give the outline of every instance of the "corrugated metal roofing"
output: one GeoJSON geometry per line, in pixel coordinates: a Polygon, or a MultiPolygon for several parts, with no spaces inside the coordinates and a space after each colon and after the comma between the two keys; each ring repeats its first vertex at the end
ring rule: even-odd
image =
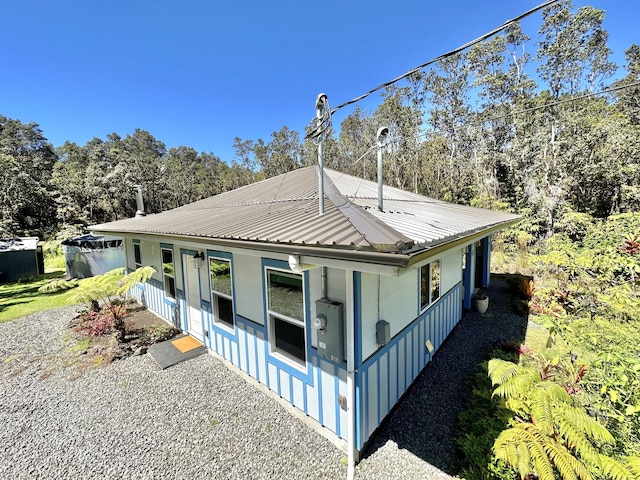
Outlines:
{"type": "Polygon", "coordinates": [[[515,215],[458,205],[433,199],[391,187],[384,187],[384,212],[379,212],[377,206],[377,184],[325,168],[325,214],[318,215],[318,167],[307,167],[158,214],[112,222],[91,227],[94,232],[182,235],[212,239],[240,240],[268,244],[274,243],[402,253],[406,249],[419,245],[426,248],[455,240],[482,230],[513,222],[519,218],[515,215]]]}

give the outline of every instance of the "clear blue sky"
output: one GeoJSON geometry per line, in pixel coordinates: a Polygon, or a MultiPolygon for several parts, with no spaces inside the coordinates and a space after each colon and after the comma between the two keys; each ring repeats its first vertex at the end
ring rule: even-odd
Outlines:
{"type": "MultiPolygon", "coordinates": [[[[350,0],[211,1],[117,0],[94,2],[83,0],[5,0],[0,11],[0,115],[39,124],[47,138],[57,147],[69,140],[82,145],[95,136],[103,139],[113,131],[124,137],[136,128],[147,130],[169,147],[184,145],[215,154],[228,161],[234,157],[233,138],[270,140],[270,134],[285,125],[300,132],[314,115],[316,94],[326,92],[334,106],[358,95],[480,35],[535,6],[543,0],[459,0],[454,2],[415,0],[401,2],[350,0]]],[[[640,43],[640,2],[633,0],[592,0],[589,4],[574,0],[575,7],[590,5],[607,11],[605,23],[616,63],[624,65],[624,51],[633,43],[640,43]]],[[[526,33],[536,40],[542,16],[538,12],[522,23],[526,33]]],[[[372,112],[378,100],[377,96],[361,105],[372,112]]],[[[354,109],[343,108],[335,124],[354,109]]]]}

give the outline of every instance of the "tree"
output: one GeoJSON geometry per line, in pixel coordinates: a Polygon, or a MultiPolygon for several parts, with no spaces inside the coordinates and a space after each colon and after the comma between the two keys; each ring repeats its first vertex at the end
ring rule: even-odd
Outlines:
{"type": "Polygon", "coordinates": [[[616,68],[615,64],[609,60],[611,52],[607,45],[608,33],[602,28],[605,12],[590,6],[580,7],[576,13],[572,13],[573,5],[571,0],[563,0],[547,7],[542,11],[543,24],[539,31],[541,38],[537,58],[541,63],[538,69],[541,78],[547,82],[554,98],[558,98],[561,93],[575,94],[584,90],[594,91],[602,81],[612,76],[616,68]]]}
{"type": "Polygon", "coordinates": [[[55,152],[36,123],[23,124],[18,120],[14,120],[0,115],[0,181],[3,187],[0,191],[0,236],[31,235],[44,236],[53,231],[57,224],[54,201],[49,183],[54,165],[57,159],[55,152]]]}
{"type": "Polygon", "coordinates": [[[438,163],[430,168],[437,168],[436,181],[440,191],[437,197],[456,202],[468,202],[476,195],[477,175],[479,167],[478,157],[474,155],[473,144],[470,127],[473,117],[469,102],[470,83],[468,66],[463,55],[458,54],[446,58],[438,63],[438,71],[432,71],[424,78],[424,87],[430,102],[428,124],[429,128],[427,137],[430,147],[438,163]]]}
{"type": "Polygon", "coordinates": [[[275,176],[297,169],[301,166],[301,150],[298,131],[289,130],[287,126],[283,126],[280,130],[271,134],[272,140],[266,145],[262,139],[258,139],[253,149],[256,159],[264,174],[265,178],[269,178],[275,176]]]}

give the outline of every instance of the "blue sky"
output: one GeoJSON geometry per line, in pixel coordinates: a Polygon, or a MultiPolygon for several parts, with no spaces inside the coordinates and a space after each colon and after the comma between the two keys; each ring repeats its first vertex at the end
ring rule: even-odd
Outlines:
{"type": "MultiPolygon", "coordinates": [[[[82,145],[95,136],[104,139],[113,131],[124,137],[136,128],[147,130],[169,148],[183,145],[215,154],[228,161],[234,157],[233,138],[269,141],[271,133],[286,125],[300,133],[315,114],[314,104],[317,93],[325,92],[334,106],[356,96],[482,34],[542,2],[538,0],[460,0],[456,2],[331,0],[316,2],[304,0],[214,2],[210,1],[112,0],[108,2],[27,0],[3,2],[0,33],[0,115],[39,124],[45,135],[56,147],[69,140],[82,145]]],[[[633,43],[640,43],[640,2],[629,0],[594,0],[587,4],[574,0],[575,7],[590,5],[607,11],[606,25],[615,62],[624,65],[624,51],[633,43]]],[[[525,32],[535,40],[542,16],[538,12],[522,22],[525,32]]],[[[372,112],[379,99],[376,95],[361,106],[372,112]]],[[[354,107],[344,108],[333,121],[338,124],[354,107]]]]}

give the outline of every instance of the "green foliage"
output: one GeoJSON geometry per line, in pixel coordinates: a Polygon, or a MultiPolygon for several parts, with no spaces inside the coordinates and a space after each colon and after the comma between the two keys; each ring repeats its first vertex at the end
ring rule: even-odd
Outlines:
{"type": "Polygon", "coordinates": [[[95,312],[98,308],[100,302],[102,302],[102,307],[110,313],[113,328],[117,333],[118,340],[123,340],[125,333],[124,316],[116,297],[124,295],[138,283],[144,282],[150,278],[156,271],[152,266],[143,266],[126,275],[124,267],[112,270],[103,274],[86,279],[71,298],[71,302],[87,304],[89,312],[95,312]]]}
{"type": "MultiPolygon", "coordinates": [[[[39,292],[39,288],[47,284],[53,279],[60,276],[60,272],[42,275],[36,279],[0,285],[0,323],[11,320],[40,311],[63,306],[70,304],[69,298],[73,295],[74,290],[62,291],[54,293],[43,294],[39,292]]],[[[82,279],[79,283],[83,283],[82,279]]]]}
{"type": "Polygon", "coordinates": [[[54,279],[49,282],[45,284],[38,288],[38,292],[43,293],[55,293],[75,288],[79,285],[78,281],[74,279],[68,281],[64,279],[54,279]]]}
{"type": "Polygon", "coordinates": [[[596,419],[587,414],[559,384],[542,379],[539,373],[533,368],[498,359],[492,359],[489,363],[488,372],[495,389],[493,395],[504,399],[506,407],[513,412],[511,427],[500,433],[493,446],[494,456],[511,466],[523,480],[535,472],[540,480],[555,480],[558,476],[563,479],[593,479],[604,473],[606,478],[633,480],[633,472],[624,464],[602,453],[603,446],[613,444],[615,440],[611,433],[596,419]]]}

